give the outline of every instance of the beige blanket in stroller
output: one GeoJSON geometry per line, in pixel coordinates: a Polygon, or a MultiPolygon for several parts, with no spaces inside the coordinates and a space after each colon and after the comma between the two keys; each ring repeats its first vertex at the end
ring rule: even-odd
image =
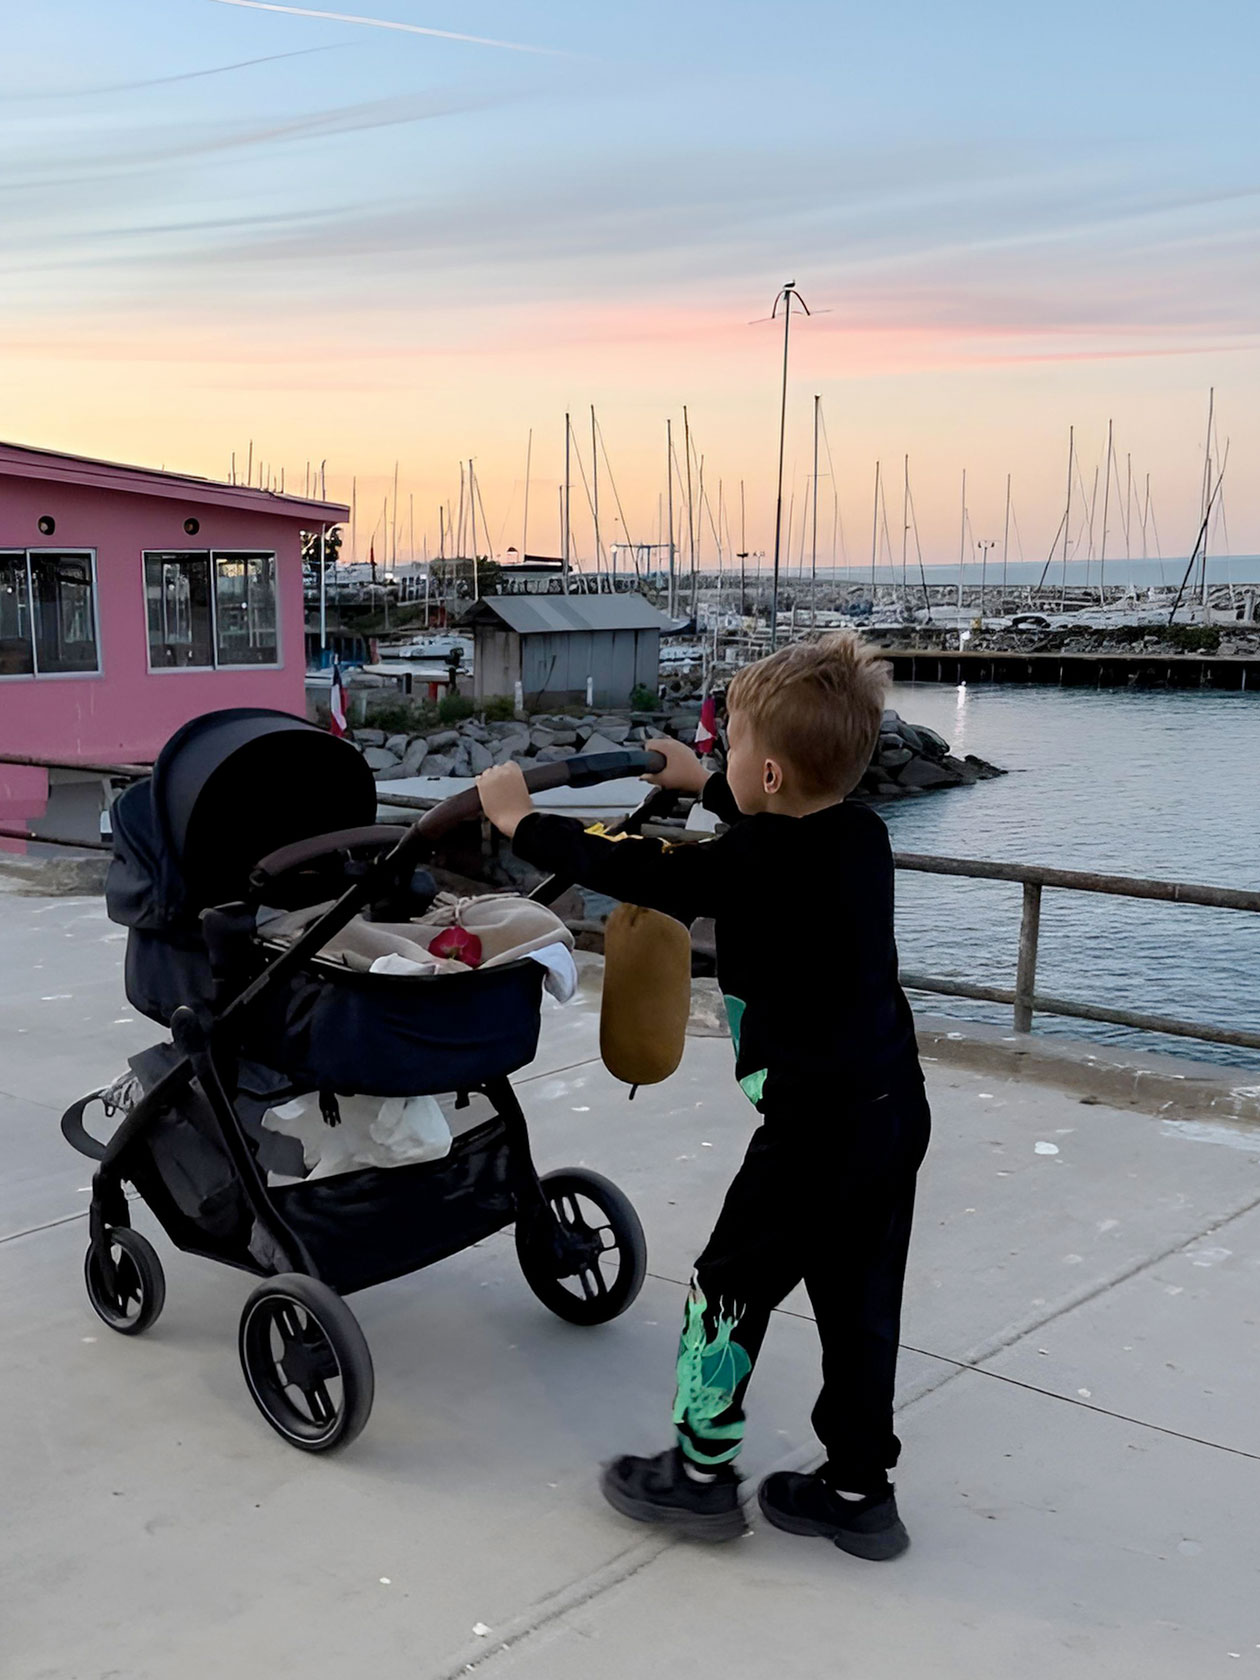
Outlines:
{"type": "MultiPolygon", "coordinates": [[[[574,944],[573,936],[551,909],[511,892],[463,898],[442,892],[422,919],[399,923],[369,922],[357,916],[322,948],[320,955],[356,970],[398,974],[467,972],[465,963],[433,955],[427,948],[439,933],[456,925],[479,938],[482,951],[481,967],[499,966],[557,945],[570,952],[574,944]]],[[[260,933],[277,943],[289,944],[331,906],[326,903],[260,920],[260,933]]]]}

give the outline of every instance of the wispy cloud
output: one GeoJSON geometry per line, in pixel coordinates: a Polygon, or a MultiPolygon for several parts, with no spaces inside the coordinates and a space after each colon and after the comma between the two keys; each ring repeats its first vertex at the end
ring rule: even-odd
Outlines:
{"type": "Polygon", "coordinates": [[[6,96],[11,100],[77,100],[92,97],[139,91],[208,78],[285,60],[337,50],[345,43],[329,43],[321,45],[253,58],[228,64],[137,81],[113,83],[83,88],[54,88],[31,93],[11,93],[6,96]]]}
{"type": "Polygon", "coordinates": [[[216,3],[260,11],[363,26],[524,53],[551,56],[573,56],[564,50],[491,38],[486,38],[393,20],[271,3],[271,0],[212,0],[216,3]]]}

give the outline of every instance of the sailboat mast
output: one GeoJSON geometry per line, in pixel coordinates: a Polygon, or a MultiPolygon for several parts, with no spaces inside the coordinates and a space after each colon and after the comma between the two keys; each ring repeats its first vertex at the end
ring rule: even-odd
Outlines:
{"type": "Polygon", "coordinates": [[[1105,465],[1104,501],[1100,553],[1099,584],[1100,606],[1105,607],[1105,565],[1108,529],[1109,503],[1109,496],[1112,472],[1113,446],[1113,421],[1109,419],[1107,449],[1105,465]]]}
{"type": "Polygon", "coordinates": [[[469,501],[471,518],[471,538],[473,569],[473,586],[474,600],[479,599],[479,578],[476,527],[476,494],[473,457],[468,460],[469,501]]]}
{"type": "Polygon", "coordinates": [[[1214,386],[1209,390],[1209,405],[1205,449],[1205,460],[1202,497],[1201,522],[1203,527],[1202,548],[1200,564],[1201,586],[1201,604],[1204,610],[1204,621],[1207,622],[1208,594],[1207,567],[1208,533],[1207,529],[1212,497],[1212,446],[1214,411],[1214,386]]]}
{"type": "Polygon", "coordinates": [[[527,558],[527,539],[532,453],[532,427],[528,431],[526,469],[525,476],[522,532],[520,558],[523,564],[527,558]]]}
{"type": "Polygon", "coordinates": [[[813,459],[813,491],[811,537],[811,629],[816,628],[817,618],[817,535],[818,513],[819,432],[821,396],[816,394],[814,400],[813,459]]]}
{"type": "Polygon", "coordinates": [[[747,558],[746,541],[746,523],[745,482],[741,477],[740,486],[740,511],[741,527],[740,550],[740,610],[742,615],[747,614],[746,585],[746,562],[747,558]]]}
{"type": "Polygon", "coordinates": [[[399,463],[396,459],[393,478],[393,511],[391,535],[391,569],[396,568],[397,558],[398,500],[399,486],[399,463]]]}
{"type": "Polygon", "coordinates": [[[1063,556],[1063,597],[1066,593],[1067,569],[1072,489],[1072,476],[1074,464],[1074,427],[1069,427],[1069,452],[1067,496],[1064,519],[1063,556]]]}
{"type": "Polygon", "coordinates": [[[672,619],[677,616],[676,566],[673,486],[674,482],[674,458],[672,442],[672,420],[667,417],[667,498],[668,540],[668,602],[669,614],[672,619]]]}
{"type": "Polygon", "coordinates": [[[908,602],[908,583],[907,558],[909,527],[909,492],[908,453],[903,458],[903,520],[901,553],[902,567],[903,600],[908,602]]]}
{"type": "Polygon", "coordinates": [[[601,556],[599,505],[598,458],[595,409],[593,403],[590,408],[592,451],[592,501],[597,589],[599,585],[599,572],[601,556]]]}
{"type": "Polygon", "coordinates": [[[957,604],[958,614],[958,627],[961,647],[963,603],[963,575],[967,514],[966,491],[966,471],[964,467],[962,474],[958,584],[957,604]]]}
{"type": "Polygon", "coordinates": [[[691,605],[694,617],[697,606],[696,542],[692,479],[692,459],[688,407],[683,405],[686,497],[688,529],[688,552],[691,583],[691,605]]]}
{"type": "Polygon", "coordinates": [[[571,427],[570,416],[566,411],[565,418],[564,478],[561,501],[562,577],[562,592],[568,594],[570,590],[570,528],[569,517],[571,464],[570,459],[571,427]]]}
{"type": "Polygon", "coordinates": [[[871,565],[872,608],[874,605],[876,590],[876,575],[881,464],[878,459],[876,463],[873,502],[871,565]]]}
{"type": "Polygon", "coordinates": [[[1007,567],[1009,543],[1009,532],[1011,512],[1011,475],[1008,471],[1006,479],[1006,485],[1002,569],[1002,581],[1003,601],[999,610],[1003,610],[1007,591],[1007,567]]]}

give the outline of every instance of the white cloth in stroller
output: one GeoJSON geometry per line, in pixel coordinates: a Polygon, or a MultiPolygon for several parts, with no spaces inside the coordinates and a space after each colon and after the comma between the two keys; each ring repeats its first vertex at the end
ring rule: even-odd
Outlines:
{"type": "Polygon", "coordinates": [[[332,1127],[324,1121],[319,1095],[312,1092],[267,1111],[261,1123],[269,1130],[300,1141],[309,1179],[320,1178],[367,1168],[391,1168],[445,1158],[453,1143],[450,1128],[437,1100],[430,1095],[405,1098],[338,1097],[340,1123],[332,1127]]]}

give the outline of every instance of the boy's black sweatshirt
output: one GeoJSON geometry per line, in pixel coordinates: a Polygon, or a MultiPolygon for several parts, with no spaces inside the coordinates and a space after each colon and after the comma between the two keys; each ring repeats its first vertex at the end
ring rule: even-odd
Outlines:
{"type": "Polygon", "coordinates": [[[874,1099],[919,1067],[911,1012],[900,986],[893,926],[893,863],[887,829],[867,807],[843,801],[802,818],[768,813],[742,815],[723,776],[715,773],[705,785],[702,803],[731,827],[708,841],[677,843],[587,831],[579,820],[534,811],[519,823],[513,841],[516,854],[538,867],[622,901],[659,909],[685,922],[704,915],[715,919],[717,967],[735,1042],[739,1083],[758,1108],[794,1094],[859,1102],[874,1099]]]}

